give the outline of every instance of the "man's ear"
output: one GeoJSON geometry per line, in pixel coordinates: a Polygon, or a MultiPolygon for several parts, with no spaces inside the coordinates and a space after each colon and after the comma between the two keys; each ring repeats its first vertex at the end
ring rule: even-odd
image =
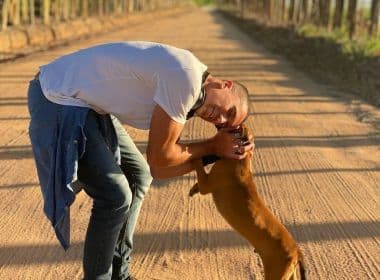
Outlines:
{"type": "Polygon", "coordinates": [[[222,85],[223,89],[224,88],[232,89],[233,85],[233,81],[231,80],[223,80],[222,85]]]}

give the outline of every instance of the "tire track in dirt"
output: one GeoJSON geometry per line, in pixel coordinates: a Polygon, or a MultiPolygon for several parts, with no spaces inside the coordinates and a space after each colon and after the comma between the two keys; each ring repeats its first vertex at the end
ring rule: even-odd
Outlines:
{"type": "MultiPolygon", "coordinates": [[[[351,255],[355,260],[360,263],[365,270],[365,275],[371,275],[375,280],[377,273],[369,268],[373,267],[376,271],[377,266],[372,257],[371,259],[372,263],[369,264],[362,261],[364,259],[368,259],[363,255],[361,250],[359,250],[358,245],[355,246],[352,242],[348,241],[347,245],[349,249],[342,247],[345,252],[341,258],[341,262],[348,270],[352,264],[352,259],[348,257],[351,255]]],[[[347,210],[343,209],[346,207],[350,209],[352,214],[356,213],[350,203],[343,202],[340,199],[339,209],[333,207],[333,205],[327,201],[332,200],[323,191],[319,191],[317,195],[321,198],[320,203],[323,203],[321,208],[328,210],[329,214],[334,220],[343,221],[346,219],[347,210]]],[[[333,176],[327,177],[324,179],[328,182],[321,182],[333,187],[333,188],[329,188],[329,195],[333,196],[335,191],[340,195],[342,194],[339,188],[334,188],[334,183],[337,185],[337,182],[341,182],[344,188],[344,180],[338,174],[333,176]],[[339,177],[337,178],[331,178],[333,177],[339,177]]],[[[331,229],[327,234],[334,236],[338,235],[339,236],[349,236],[343,227],[339,226],[342,224],[338,223],[335,229],[331,229]]],[[[311,183],[317,181],[312,174],[307,175],[311,183]]],[[[306,163],[304,163],[304,169],[307,170],[308,168],[306,163]]],[[[298,159],[302,162],[302,156],[298,159]]],[[[326,166],[321,164],[320,167],[324,167],[326,166]]],[[[318,184],[315,186],[318,187],[318,184]]],[[[341,196],[342,198],[345,196],[341,196]]],[[[361,241],[359,244],[361,245],[361,241]]]]}

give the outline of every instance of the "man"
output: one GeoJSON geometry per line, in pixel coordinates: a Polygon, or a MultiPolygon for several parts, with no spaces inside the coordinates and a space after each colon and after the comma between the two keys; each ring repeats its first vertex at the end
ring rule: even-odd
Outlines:
{"type": "Polygon", "coordinates": [[[163,44],[147,42],[123,42],[96,46],[61,57],[46,65],[40,67],[40,71],[29,87],[28,102],[31,119],[29,130],[39,178],[44,198],[44,210],[54,227],[57,237],[66,250],[69,245],[69,207],[74,200],[76,184],[79,180],[85,191],[94,201],[84,247],[83,267],[85,279],[133,279],[128,270],[134,229],[143,198],[150,185],[152,177],[165,178],[181,175],[192,171],[191,161],[211,154],[221,157],[240,159],[253,148],[252,144],[241,145],[228,130],[240,125],[248,115],[248,92],[240,83],[214,78],[206,72],[207,67],[188,51],[163,44]],[[186,119],[196,115],[220,128],[215,136],[202,142],[185,144],[178,142],[186,119]],[[150,130],[147,151],[149,166],[119,121],[137,128],[150,130]]]}

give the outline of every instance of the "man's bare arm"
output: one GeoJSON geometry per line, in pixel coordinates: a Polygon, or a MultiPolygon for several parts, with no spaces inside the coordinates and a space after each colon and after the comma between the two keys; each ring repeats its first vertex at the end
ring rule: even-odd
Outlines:
{"type": "Polygon", "coordinates": [[[206,154],[215,153],[214,144],[211,139],[196,143],[189,143],[183,144],[178,142],[181,133],[183,129],[183,125],[172,120],[160,106],[156,105],[155,109],[152,116],[147,152],[148,163],[151,167],[164,168],[172,166],[177,166],[194,159],[199,159],[206,154]]]}
{"type": "Polygon", "coordinates": [[[182,164],[174,166],[168,167],[157,167],[151,166],[151,173],[154,179],[163,179],[181,176],[190,172],[194,170],[194,166],[193,166],[192,162],[187,162],[182,164]]]}

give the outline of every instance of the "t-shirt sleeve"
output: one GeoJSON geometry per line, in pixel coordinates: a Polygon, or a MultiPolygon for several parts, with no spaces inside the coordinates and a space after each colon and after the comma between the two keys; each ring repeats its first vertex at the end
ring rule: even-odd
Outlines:
{"type": "Polygon", "coordinates": [[[156,77],[156,88],[154,96],[154,101],[175,121],[182,124],[186,123],[186,116],[195,103],[196,99],[199,94],[198,89],[200,90],[201,79],[199,82],[196,76],[190,70],[180,69],[166,72],[156,77]]]}

